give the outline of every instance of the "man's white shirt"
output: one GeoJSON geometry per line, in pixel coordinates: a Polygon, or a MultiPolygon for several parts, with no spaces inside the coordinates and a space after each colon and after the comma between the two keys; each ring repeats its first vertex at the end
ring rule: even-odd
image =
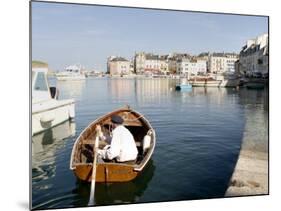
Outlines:
{"type": "Polygon", "coordinates": [[[100,150],[99,152],[102,156],[102,158],[111,160],[115,158],[116,158],[118,162],[122,162],[126,161],[135,160],[137,157],[138,152],[136,146],[134,139],[132,135],[129,130],[122,125],[118,125],[112,132],[112,138],[110,146],[108,149],[100,150]]]}

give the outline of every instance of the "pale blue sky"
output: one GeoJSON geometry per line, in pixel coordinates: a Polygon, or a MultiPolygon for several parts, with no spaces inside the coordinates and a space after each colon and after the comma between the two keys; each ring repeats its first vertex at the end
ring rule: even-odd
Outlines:
{"type": "Polygon", "coordinates": [[[42,60],[48,62],[51,69],[58,70],[63,70],[66,66],[79,63],[90,69],[106,70],[106,60],[108,56],[113,55],[123,56],[128,59],[133,57],[135,51],[141,51],[150,52],[158,54],[167,54],[173,52],[189,53],[194,55],[204,52],[234,52],[238,53],[248,39],[254,38],[263,33],[268,33],[268,17],[234,15],[188,12],[142,9],[111,7],[88,5],[32,2],[32,60],[42,60]]]}

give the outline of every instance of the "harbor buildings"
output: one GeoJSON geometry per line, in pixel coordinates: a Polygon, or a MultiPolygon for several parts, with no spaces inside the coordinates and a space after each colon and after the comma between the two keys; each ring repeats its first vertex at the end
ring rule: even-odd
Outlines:
{"type": "Polygon", "coordinates": [[[204,53],[200,53],[197,57],[197,59],[201,61],[205,61],[206,63],[206,68],[208,73],[209,71],[209,59],[211,54],[208,52],[202,52],[204,53]]]}
{"type": "Polygon", "coordinates": [[[205,60],[201,60],[194,58],[186,58],[186,57],[177,60],[177,74],[191,76],[195,76],[201,74],[206,74],[207,72],[207,63],[205,60]]]}
{"type": "Polygon", "coordinates": [[[179,61],[187,59],[189,59],[192,57],[188,54],[184,53],[170,53],[168,56],[168,65],[169,73],[174,74],[175,74],[179,71],[178,69],[180,65],[179,66],[179,61]]]}
{"type": "Polygon", "coordinates": [[[166,73],[170,70],[168,70],[168,65],[167,58],[168,60],[168,55],[158,55],[150,53],[141,52],[139,53],[135,53],[134,61],[135,69],[135,73],[140,74],[150,73],[153,74],[166,73]]]}
{"type": "Polygon", "coordinates": [[[241,52],[240,50],[239,58],[239,62],[237,66],[239,72],[244,75],[246,76],[253,77],[263,76],[264,77],[268,76],[268,66],[269,58],[268,60],[269,55],[268,40],[268,34],[263,34],[255,38],[247,40],[246,45],[243,46],[241,52]]]}
{"type": "Polygon", "coordinates": [[[141,52],[135,54],[134,62],[135,68],[135,74],[162,74],[166,75],[171,74],[186,74],[188,73],[196,75],[201,72],[206,74],[207,70],[207,63],[205,60],[190,56],[189,54],[183,53],[185,54],[179,53],[174,53],[167,55],[158,55],[150,53],[141,52]]]}
{"type": "Polygon", "coordinates": [[[238,59],[239,58],[238,54],[232,53],[213,53],[209,55],[208,64],[208,68],[210,73],[219,74],[225,73],[226,72],[230,72],[234,73],[235,71],[235,63],[238,59]]]}
{"type": "Polygon", "coordinates": [[[109,56],[107,59],[107,69],[106,73],[109,74],[110,74],[110,64],[111,60],[112,60],[118,56],[109,56]]]}
{"type": "Polygon", "coordinates": [[[197,56],[192,56],[186,53],[171,53],[168,55],[158,55],[150,53],[141,52],[135,53],[134,60],[134,72],[137,74],[162,74],[166,75],[171,74],[176,74],[185,75],[189,74],[190,76],[203,75],[209,73],[216,74],[231,73],[235,73],[235,65],[239,58],[239,55],[234,53],[212,53],[208,52],[206,53],[202,53],[197,56]]]}
{"type": "Polygon", "coordinates": [[[162,55],[146,54],[145,59],[145,63],[144,70],[145,72],[160,73],[164,73],[168,71],[167,55],[166,57],[166,55],[160,56],[162,55]]]}
{"type": "Polygon", "coordinates": [[[143,74],[145,69],[145,66],[146,56],[144,52],[139,52],[141,53],[135,53],[134,62],[134,72],[137,74],[143,74]]]}
{"type": "Polygon", "coordinates": [[[107,62],[108,72],[111,75],[123,75],[130,74],[130,61],[122,57],[109,57],[107,62]]]}

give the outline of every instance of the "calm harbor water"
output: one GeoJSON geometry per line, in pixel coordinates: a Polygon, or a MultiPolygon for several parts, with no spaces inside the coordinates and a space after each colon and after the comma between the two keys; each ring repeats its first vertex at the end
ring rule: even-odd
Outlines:
{"type": "Polygon", "coordinates": [[[83,129],[92,121],[110,111],[128,104],[133,108],[145,115],[156,131],[157,139],[156,147],[151,161],[143,173],[133,181],[126,183],[96,184],[95,205],[168,201],[224,197],[231,176],[238,156],[245,128],[246,122],[250,122],[252,126],[248,124],[247,128],[258,126],[257,133],[250,134],[253,138],[264,135],[255,146],[259,146],[264,149],[264,141],[267,137],[267,129],[268,107],[267,90],[248,90],[243,88],[239,90],[220,88],[194,88],[189,92],[179,92],[173,91],[177,80],[167,79],[123,79],[89,78],[84,81],[62,82],[52,79],[50,83],[57,86],[60,91],[60,98],[76,98],[76,115],[75,122],[66,122],[48,131],[32,137],[32,204],[35,209],[57,208],[81,206],[87,206],[90,189],[90,185],[77,180],[72,171],[69,170],[69,161],[72,148],[75,140],[83,129]],[[255,125],[255,121],[250,118],[254,115],[258,116],[260,124],[255,125]]]}

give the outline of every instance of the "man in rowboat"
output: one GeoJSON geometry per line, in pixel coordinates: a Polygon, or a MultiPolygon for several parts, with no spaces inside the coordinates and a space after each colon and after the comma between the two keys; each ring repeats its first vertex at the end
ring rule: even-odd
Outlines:
{"type": "MultiPolygon", "coordinates": [[[[111,160],[116,159],[118,163],[119,162],[124,162],[136,160],[138,152],[137,149],[133,136],[129,130],[121,124],[125,121],[121,117],[117,115],[113,115],[111,118],[112,126],[113,130],[112,132],[112,136],[110,145],[106,145],[102,150],[98,150],[98,155],[103,159],[107,160],[111,160]]],[[[100,134],[100,137],[103,141],[105,138],[101,132],[101,128],[97,126],[98,134],[100,134]]]]}

